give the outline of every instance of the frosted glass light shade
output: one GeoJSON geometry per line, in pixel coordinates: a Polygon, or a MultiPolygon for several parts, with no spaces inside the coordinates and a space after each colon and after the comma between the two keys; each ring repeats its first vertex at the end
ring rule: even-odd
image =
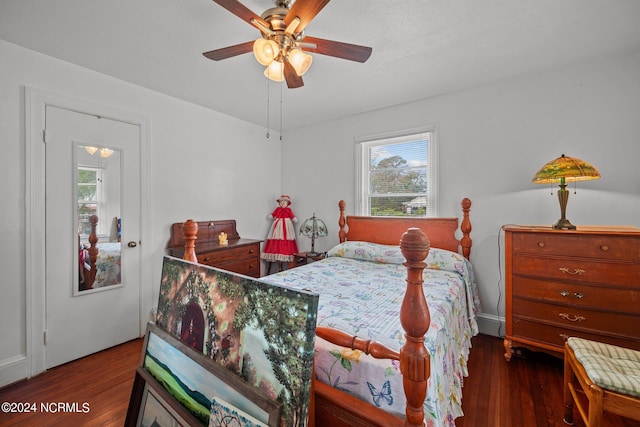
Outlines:
{"type": "Polygon", "coordinates": [[[268,40],[263,38],[259,38],[254,42],[253,47],[253,52],[256,59],[261,65],[268,66],[278,55],[280,50],[277,44],[272,40],[268,40]]]}
{"type": "Polygon", "coordinates": [[[101,147],[99,151],[100,151],[100,156],[104,158],[110,157],[113,153],[114,151],[111,149],[105,147],[101,147]]]}
{"type": "Polygon", "coordinates": [[[263,74],[272,81],[281,82],[284,80],[283,70],[284,66],[283,62],[276,61],[272,61],[266,68],[263,74]]]}
{"type": "Polygon", "coordinates": [[[291,50],[288,57],[289,61],[298,75],[301,76],[307,72],[311,65],[313,58],[311,55],[305,53],[301,50],[296,48],[291,50]]]}
{"type": "Polygon", "coordinates": [[[85,146],[85,150],[91,155],[93,155],[98,149],[97,147],[93,146],[85,146]]]}

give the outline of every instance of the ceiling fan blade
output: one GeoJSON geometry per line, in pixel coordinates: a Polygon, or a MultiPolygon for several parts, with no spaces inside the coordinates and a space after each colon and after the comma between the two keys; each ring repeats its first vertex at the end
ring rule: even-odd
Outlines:
{"type": "Polygon", "coordinates": [[[330,0],[296,0],[295,2],[285,17],[284,22],[287,27],[297,16],[300,20],[300,22],[294,30],[297,33],[301,32],[322,9],[330,0]]]}
{"type": "Polygon", "coordinates": [[[302,42],[300,46],[302,50],[335,57],[348,60],[364,63],[368,60],[372,52],[372,48],[364,46],[329,40],[308,36],[303,38],[302,42]],[[308,43],[315,45],[315,47],[309,46],[308,43]]]}
{"type": "Polygon", "coordinates": [[[250,41],[244,43],[227,47],[206,52],[203,53],[204,56],[210,59],[217,61],[225,59],[247,53],[252,51],[253,47],[254,41],[250,41]]]}
{"type": "Polygon", "coordinates": [[[298,75],[293,67],[290,62],[284,60],[284,76],[287,83],[287,87],[291,89],[300,87],[304,86],[302,78],[298,75]]]}
{"type": "Polygon", "coordinates": [[[213,0],[213,1],[248,23],[256,27],[261,30],[260,25],[262,25],[267,28],[269,28],[269,24],[263,19],[257,15],[237,0],[213,0]],[[254,24],[255,23],[251,21],[256,21],[259,25],[254,24]]]}

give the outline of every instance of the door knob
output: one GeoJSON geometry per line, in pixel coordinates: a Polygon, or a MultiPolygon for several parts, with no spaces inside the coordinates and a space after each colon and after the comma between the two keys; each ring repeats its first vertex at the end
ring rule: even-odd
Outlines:
{"type": "Polygon", "coordinates": [[[127,246],[130,248],[134,248],[138,245],[137,244],[135,241],[132,241],[128,242],[127,246]]]}

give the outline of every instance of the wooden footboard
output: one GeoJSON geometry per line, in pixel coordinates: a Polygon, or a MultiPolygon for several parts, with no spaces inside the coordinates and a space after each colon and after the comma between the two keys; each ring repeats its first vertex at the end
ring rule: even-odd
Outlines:
{"type": "Polygon", "coordinates": [[[92,215],[89,219],[91,229],[90,234],[88,239],[90,246],[88,249],[88,263],[90,267],[90,270],[85,269],[83,263],[79,263],[80,276],[81,280],[80,286],[80,290],[85,290],[92,289],[96,275],[96,265],[99,251],[97,246],[98,240],[97,231],[98,215],[92,215]]]}

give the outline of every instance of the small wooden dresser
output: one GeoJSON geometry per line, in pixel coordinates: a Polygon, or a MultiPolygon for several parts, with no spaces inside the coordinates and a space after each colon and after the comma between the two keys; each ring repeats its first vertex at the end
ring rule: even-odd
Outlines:
{"type": "MultiPolygon", "coordinates": [[[[195,251],[198,263],[203,264],[252,277],[259,278],[261,273],[260,250],[261,240],[244,239],[240,237],[236,229],[236,220],[217,220],[215,221],[198,221],[197,238],[195,246],[195,251]],[[226,232],[228,241],[228,246],[220,246],[218,237],[221,232],[226,232]]],[[[168,255],[182,259],[185,251],[185,241],[182,228],[184,223],[174,223],[171,228],[171,237],[167,247],[168,255]]]]}
{"type": "Polygon", "coordinates": [[[506,331],[504,339],[505,357],[508,362],[515,347],[522,347],[546,352],[562,358],[564,341],[570,336],[574,336],[640,350],[640,229],[633,227],[606,227],[586,226],[573,230],[557,230],[541,226],[510,226],[503,226],[505,234],[505,247],[506,331]]]}

